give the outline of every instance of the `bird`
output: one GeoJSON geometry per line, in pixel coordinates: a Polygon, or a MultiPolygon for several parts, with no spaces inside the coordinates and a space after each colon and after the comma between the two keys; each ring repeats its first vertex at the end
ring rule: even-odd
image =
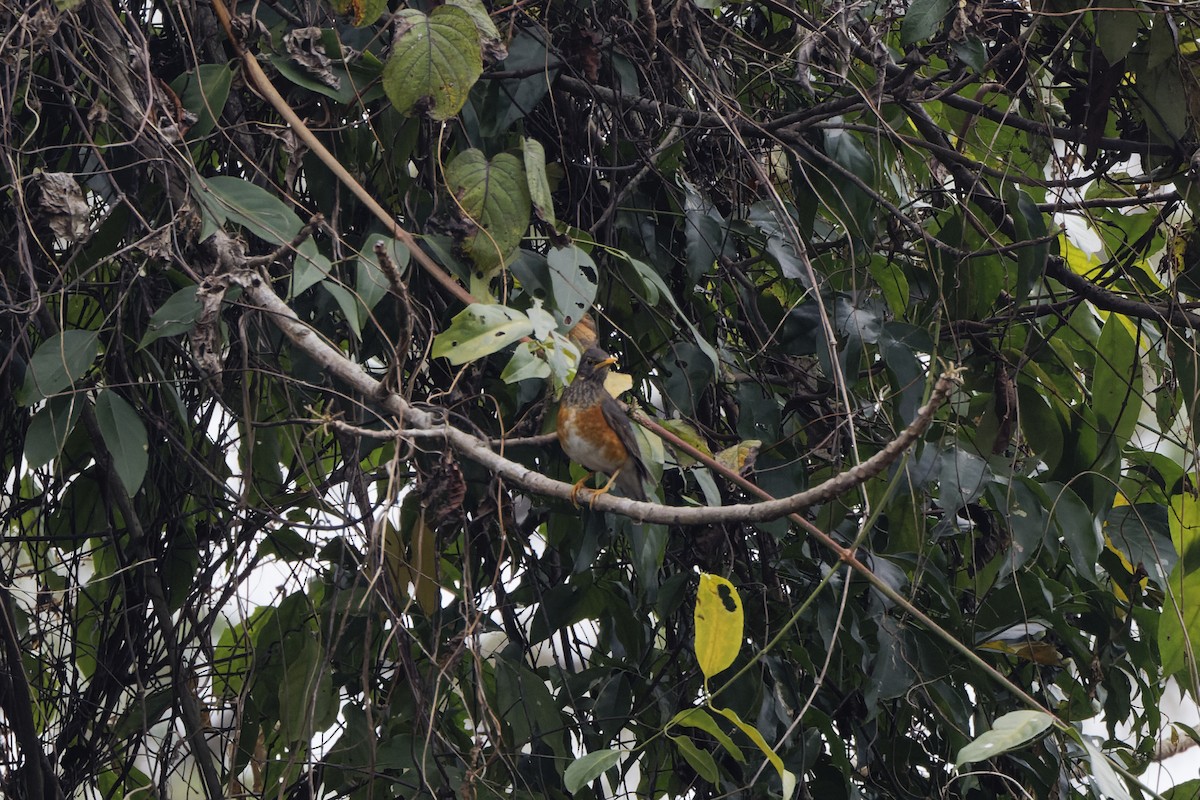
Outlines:
{"type": "Polygon", "coordinates": [[[571,494],[572,502],[578,507],[577,496],[592,473],[603,472],[610,476],[606,484],[594,492],[593,497],[607,493],[615,483],[625,497],[641,501],[647,500],[645,483],[652,479],[641,453],[632,425],[619,404],[605,388],[605,378],[616,359],[597,347],[590,347],[583,352],[574,378],[563,394],[557,418],[557,434],[562,450],[571,460],[581,464],[592,472],[575,484],[571,494]]]}

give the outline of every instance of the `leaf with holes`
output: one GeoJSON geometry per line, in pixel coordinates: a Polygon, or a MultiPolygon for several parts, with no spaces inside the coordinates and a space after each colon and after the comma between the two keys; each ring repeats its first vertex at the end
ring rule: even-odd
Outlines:
{"type": "Polygon", "coordinates": [[[454,366],[477,360],[500,350],[519,339],[533,333],[533,325],[527,316],[521,312],[501,305],[483,304],[476,303],[469,306],[453,318],[450,327],[434,338],[432,353],[433,357],[446,357],[454,366]]]}
{"type": "Polygon", "coordinates": [[[447,5],[435,8],[429,16],[415,9],[405,9],[395,14],[396,30],[392,53],[383,69],[383,86],[390,101],[400,114],[424,113],[433,120],[445,120],[457,114],[466,102],[470,90],[482,72],[482,58],[479,33],[471,15],[461,8],[447,5]]]}
{"type": "Polygon", "coordinates": [[[598,273],[597,266],[586,252],[573,244],[562,248],[553,248],[546,254],[550,274],[555,307],[564,325],[569,326],[576,324],[591,307],[597,293],[598,273]]]}

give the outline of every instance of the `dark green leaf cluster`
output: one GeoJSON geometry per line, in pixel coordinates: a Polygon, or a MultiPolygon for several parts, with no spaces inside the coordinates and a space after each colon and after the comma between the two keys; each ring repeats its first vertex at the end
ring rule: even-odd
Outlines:
{"type": "Polygon", "coordinates": [[[1158,704],[1172,679],[1195,700],[1199,521],[1196,427],[1200,420],[1200,238],[1196,230],[1197,25],[1183,9],[1126,0],[1105,4],[927,0],[855,7],[818,0],[585,0],[532,4],[271,1],[238,5],[139,0],[126,4],[40,2],[0,10],[0,457],[4,546],[0,551],[0,794],[19,796],[212,797],[779,797],[783,784],[747,728],[773,747],[804,798],[1150,797],[1135,783],[1170,736],[1158,704]],[[844,474],[883,450],[920,414],[934,380],[952,364],[962,379],[914,448],[795,518],[671,527],[578,507],[505,479],[431,429],[410,431],[385,394],[538,474],[571,483],[584,476],[553,443],[556,398],[590,336],[618,358],[634,406],[723,466],[721,470],[639,426],[657,503],[713,508],[757,501],[729,472],[783,498],[844,474]],[[733,666],[705,684],[691,645],[697,572],[728,576],[745,606],[745,639],[733,666]],[[308,340],[242,290],[251,272],[288,304],[308,340]],[[317,340],[382,384],[376,393],[337,379],[317,340]]]}

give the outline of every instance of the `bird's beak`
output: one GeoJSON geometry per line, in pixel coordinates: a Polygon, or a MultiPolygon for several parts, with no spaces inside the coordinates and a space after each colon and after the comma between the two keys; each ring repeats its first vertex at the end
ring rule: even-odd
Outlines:
{"type": "Polygon", "coordinates": [[[605,367],[609,367],[617,363],[617,358],[614,356],[610,356],[596,363],[596,369],[604,368],[605,367]]]}

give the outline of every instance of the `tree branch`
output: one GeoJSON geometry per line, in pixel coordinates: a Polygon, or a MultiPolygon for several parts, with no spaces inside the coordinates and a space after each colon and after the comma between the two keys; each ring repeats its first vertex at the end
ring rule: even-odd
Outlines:
{"type": "MultiPolygon", "coordinates": [[[[338,349],[321,338],[312,328],[300,320],[261,274],[236,267],[228,273],[231,280],[244,288],[246,299],[269,315],[275,325],[299,348],[331,374],[365,396],[373,397],[401,423],[397,435],[412,439],[441,439],[471,460],[528,491],[570,501],[573,487],[499,455],[483,440],[451,426],[433,412],[416,408],[386,388],[338,349]]],[[[917,417],[903,432],[869,459],[811,489],[781,499],[719,507],[675,507],[607,495],[589,495],[590,504],[597,510],[619,513],[644,522],[684,525],[770,521],[838,496],[882,472],[921,436],[955,383],[958,373],[950,369],[936,381],[928,402],[918,410],[917,417]]],[[[218,252],[228,254],[229,248],[218,248],[218,252]]]]}

